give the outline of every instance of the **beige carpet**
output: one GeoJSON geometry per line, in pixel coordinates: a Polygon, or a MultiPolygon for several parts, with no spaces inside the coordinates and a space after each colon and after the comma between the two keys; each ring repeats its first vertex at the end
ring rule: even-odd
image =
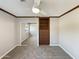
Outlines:
{"type": "Polygon", "coordinates": [[[1,59],[72,59],[69,55],[64,52],[60,47],[56,47],[46,46],[35,47],[29,46],[24,46],[22,47],[17,47],[8,54],[3,58],[1,59]]]}

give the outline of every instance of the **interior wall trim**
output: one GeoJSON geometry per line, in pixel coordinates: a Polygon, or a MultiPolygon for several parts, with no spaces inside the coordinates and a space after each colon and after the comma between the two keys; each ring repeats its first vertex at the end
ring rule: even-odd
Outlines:
{"type": "MultiPolygon", "coordinates": [[[[11,15],[16,18],[35,18],[44,17],[42,16],[17,16],[8,11],[4,10],[5,9],[0,8],[0,10],[10,15],[11,15]]],[[[73,8],[62,14],[58,16],[44,16],[46,17],[55,18],[59,18],[73,11],[78,8],[79,8],[79,5],[78,5],[73,8]]]]}
{"type": "Polygon", "coordinates": [[[59,47],[63,49],[72,59],[76,59],[76,57],[71,53],[61,44],[59,44],[59,47]]]}
{"type": "Polygon", "coordinates": [[[64,13],[59,16],[59,18],[75,10],[78,8],[79,8],[79,5],[78,5],[73,8],[64,13]]]}
{"type": "Polygon", "coordinates": [[[16,16],[16,18],[35,18],[44,17],[55,18],[59,18],[59,16],[16,16]]]}
{"type": "Polygon", "coordinates": [[[1,8],[0,9],[0,10],[14,17],[15,17],[17,16],[1,8]]]}

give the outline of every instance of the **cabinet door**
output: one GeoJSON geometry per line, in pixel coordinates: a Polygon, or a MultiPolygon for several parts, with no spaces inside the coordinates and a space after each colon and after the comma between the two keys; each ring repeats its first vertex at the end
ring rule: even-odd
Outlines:
{"type": "Polygon", "coordinates": [[[49,45],[50,40],[49,37],[50,37],[49,34],[49,18],[47,17],[48,18],[44,17],[41,17],[43,18],[39,18],[39,44],[42,45],[49,45]]]}

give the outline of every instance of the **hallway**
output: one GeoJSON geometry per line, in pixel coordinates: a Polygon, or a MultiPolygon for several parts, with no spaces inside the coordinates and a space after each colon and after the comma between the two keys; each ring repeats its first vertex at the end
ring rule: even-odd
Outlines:
{"type": "Polygon", "coordinates": [[[38,38],[37,34],[38,36],[37,32],[39,32],[35,29],[37,29],[37,24],[30,24],[29,28],[30,27],[28,34],[29,32],[29,36],[20,44],[23,46],[37,46],[38,42],[36,41],[38,41],[37,36],[38,38]]]}
{"type": "Polygon", "coordinates": [[[31,37],[30,35],[29,39],[24,40],[21,44],[23,46],[37,46],[37,41],[36,43],[37,39],[36,41],[36,36],[31,34],[31,37]]]}

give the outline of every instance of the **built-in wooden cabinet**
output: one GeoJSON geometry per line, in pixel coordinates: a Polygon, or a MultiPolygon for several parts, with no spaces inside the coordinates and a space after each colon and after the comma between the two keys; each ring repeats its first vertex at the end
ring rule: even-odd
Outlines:
{"type": "Polygon", "coordinates": [[[50,35],[49,37],[50,33],[49,35],[50,32],[49,27],[49,17],[40,17],[39,20],[39,44],[42,45],[49,45],[50,39],[50,35]]]}

